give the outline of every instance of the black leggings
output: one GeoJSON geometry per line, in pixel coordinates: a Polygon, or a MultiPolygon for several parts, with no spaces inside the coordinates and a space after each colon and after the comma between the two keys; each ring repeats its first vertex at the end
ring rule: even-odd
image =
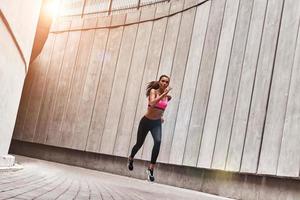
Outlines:
{"type": "Polygon", "coordinates": [[[152,151],[151,160],[151,164],[155,164],[159,153],[161,141],[161,134],[162,130],[161,123],[161,119],[156,120],[152,120],[147,118],[144,116],[140,121],[138,129],[137,137],[137,141],[133,148],[132,149],[130,157],[133,158],[134,158],[135,154],[136,154],[143,144],[148,133],[150,131],[152,135],[154,141],[154,145],[152,151]]]}

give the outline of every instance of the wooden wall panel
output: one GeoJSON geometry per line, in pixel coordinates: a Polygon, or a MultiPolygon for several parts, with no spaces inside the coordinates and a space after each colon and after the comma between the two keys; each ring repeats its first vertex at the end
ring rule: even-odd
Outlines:
{"type": "Polygon", "coordinates": [[[262,35],[265,16],[267,4],[267,0],[260,1],[254,1],[253,6],[247,42],[244,58],[240,81],[239,90],[237,98],[236,106],[233,124],[232,129],[231,139],[228,152],[228,156],[226,166],[226,170],[235,171],[239,171],[242,157],[244,144],[244,140],[246,133],[249,110],[252,96],[252,92],[256,71],[257,62],[260,48],[262,35]]]}
{"type": "MultiPolygon", "coordinates": [[[[287,109],[285,117],[283,133],[278,163],[277,171],[277,175],[284,176],[299,177],[300,161],[300,141],[299,130],[300,120],[299,116],[300,110],[300,66],[300,23],[298,18],[298,31],[297,44],[294,55],[292,76],[288,96],[287,109]]],[[[299,1],[298,4],[293,4],[299,6],[299,1]]],[[[298,11],[300,9],[298,6],[298,11]]]]}
{"type": "MultiPolygon", "coordinates": [[[[54,36],[56,37],[52,53],[48,72],[47,73],[46,81],[43,93],[42,101],[36,126],[35,134],[36,140],[34,141],[41,143],[47,143],[47,128],[49,125],[49,118],[51,115],[55,101],[56,92],[57,84],[60,75],[62,63],[64,55],[64,51],[66,46],[68,37],[68,33],[66,32],[62,34],[54,36]]],[[[63,26],[67,27],[71,26],[69,22],[65,23],[60,23],[59,26],[63,26]]],[[[51,134],[48,135],[51,137],[51,134]]]]}
{"type": "Polygon", "coordinates": [[[278,42],[274,67],[274,71],[272,81],[267,113],[266,121],[264,129],[264,134],[262,143],[261,152],[258,170],[259,173],[276,175],[278,160],[280,151],[285,118],[291,77],[293,66],[295,48],[297,41],[297,39],[300,15],[300,1],[286,0],[284,4],[278,42]]]}
{"type": "MultiPolygon", "coordinates": [[[[70,32],[68,35],[68,40],[65,49],[61,72],[56,91],[56,99],[52,113],[49,118],[48,125],[47,134],[52,135],[47,138],[47,144],[61,146],[60,144],[62,135],[61,130],[62,119],[64,114],[64,112],[67,106],[68,100],[69,89],[71,86],[71,82],[74,70],[75,63],[75,59],[77,55],[81,32],[70,32]]],[[[71,22],[71,27],[77,26],[81,26],[83,23],[77,24],[75,20],[71,22]]]]}
{"type": "Polygon", "coordinates": [[[25,121],[26,113],[27,109],[29,105],[30,93],[31,95],[32,88],[34,84],[33,85],[33,81],[36,77],[37,75],[36,71],[37,72],[40,62],[39,61],[41,58],[41,54],[30,64],[30,68],[31,68],[26,75],[24,82],[24,84],[21,99],[20,98],[19,110],[17,116],[14,130],[13,139],[21,139],[22,134],[25,121]]]}
{"type": "Polygon", "coordinates": [[[22,135],[22,140],[29,141],[35,141],[35,132],[36,124],[38,119],[39,111],[42,101],[42,94],[44,89],[48,68],[51,58],[52,50],[54,45],[55,37],[54,35],[49,35],[42,54],[41,55],[39,68],[38,66],[37,70],[36,75],[33,80],[33,84],[29,99],[28,107],[26,111],[24,125],[22,135]]]}
{"type": "Polygon", "coordinates": [[[282,11],[283,1],[273,0],[269,0],[268,5],[264,27],[263,32],[264,30],[260,51],[259,58],[257,66],[257,70],[250,111],[246,138],[243,155],[241,170],[243,172],[255,173],[257,170],[258,158],[259,156],[264,124],[266,113],[269,90],[272,75],[274,60],[277,44],[279,29],[280,22],[282,11]]]}
{"type": "MultiPolygon", "coordinates": [[[[102,63],[103,57],[103,47],[106,43],[106,32],[100,34],[98,30],[89,30],[86,37],[92,37],[89,41],[88,47],[89,47],[88,51],[90,51],[87,59],[86,60],[86,77],[82,77],[82,82],[83,88],[81,94],[79,98],[80,100],[78,109],[76,114],[74,130],[73,129],[74,138],[72,146],[77,149],[85,150],[87,141],[89,125],[90,125],[91,115],[94,103],[95,96],[97,85],[97,79],[102,67],[99,63],[102,63]],[[98,37],[104,37],[102,38],[98,37]],[[94,46],[97,45],[97,47],[94,46]]],[[[97,24],[99,19],[104,22],[107,21],[97,18],[91,18],[86,24],[86,26],[97,24]]]]}
{"type": "MultiPolygon", "coordinates": [[[[78,32],[70,33],[68,39],[65,56],[66,59],[70,59],[70,61],[63,60],[62,73],[62,77],[67,77],[59,82],[57,90],[57,97],[58,99],[53,112],[53,118],[49,120],[51,124],[48,130],[53,136],[51,137],[58,137],[49,139],[49,143],[51,144],[55,143],[59,146],[64,146],[66,143],[61,140],[65,137],[65,133],[62,132],[62,128],[64,123],[65,116],[69,105],[69,101],[72,85],[73,78],[76,70],[76,65],[77,59],[79,52],[79,46],[81,38],[81,33],[79,30],[78,32]],[[67,76],[63,74],[68,72],[67,76]]],[[[76,20],[72,19],[71,28],[79,28],[79,29],[83,27],[83,20],[76,20]]]]}
{"type": "MultiPolygon", "coordinates": [[[[88,98],[85,107],[86,111],[85,113],[87,118],[89,118],[89,122],[86,122],[82,128],[84,132],[88,132],[88,135],[85,149],[86,151],[97,152],[99,147],[100,134],[96,131],[100,129],[100,124],[96,123],[92,123],[92,120],[95,113],[94,111],[96,100],[97,92],[99,85],[99,81],[100,81],[104,58],[106,53],[106,49],[110,30],[108,28],[104,29],[100,29],[96,30],[95,34],[94,45],[92,50],[87,78],[84,92],[88,98]]],[[[102,17],[98,18],[97,24],[103,26],[109,26],[111,22],[111,18],[102,19],[102,17]]]]}
{"type": "Polygon", "coordinates": [[[227,0],[226,6],[225,8],[222,26],[217,55],[214,68],[213,77],[211,85],[209,100],[207,107],[207,112],[203,131],[202,142],[199,155],[199,160],[198,164],[202,167],[210,168],[212,162],[214,149],[215,145],[215,141],[217,136],[220,114],[222,105],[223,95],[225,87],[225,83],[227,75],[229,62],[232,46],[239,5],[239,0],[227,0]]]}
{"type": "Polygon", "coordinates": [[[219,121],[217,135],[213,157],[212,168],[217,169],[225,169],[226,162],[227,158],[227,154],[229,146],[230,141],[232,124],[234,115],[239,83],[241,75],[241,71],[243,67],[243,62],[248,32],[249,27],[249,23],[251,14],[253,1],[249,0],[241,0],[240,3],[233,42],[232,47],[229,63],[222,104],[219,121]]]}
{"type": "MultiPolygon", "coordinates": [[[[74,131],[76,115],[77,113],[83,88],[83,83],[84,83],[87,71],[87,66],[88,62],[91,49],[94,35],[94,31],[90,30],[88,31],[82,31],[79,44],[78,51],[75,63],[73,76],[72,77],[71,86],[69,90],[68,99],[68,103],[64,115],[62,122],[61,128],[62,134],[61,140],[61,144],[66,147],[72,148],[73,144],[74,136],[74,131]]],[[[88,20],[83,20],[83,26],[91,21],[88,20]]]]}
{"type": "MultiPolygon", "coordinates": [[[[212,76],[213,72],[219,39],[223,17],[223,13],[225,8],[225,1],[217,1],[219,2],[212,1],[208,25],[203,53],[200,68],[197,84],[194,102],[190,125],[190,132],[192,133],[199,134],[198,141],[199,146],[202,138],[202,133],[208,99],[211,81],[212,76]]],[[[200,164],[197,155],[197,159],[195,165],[200,164]]],[[[198,152],[195,153],[199,156],[198,152]]]]}
{"type": "MultiPolygon", "coordinates": [[[[108,105],[110,97],[115,71],[117,61],[121,42],[123,33],[123,27],[119,27],[117,28],[111,29],[109,33],[109,37],[107,43],[106,52],[104,57],[101,75],[97,91],[97,96],[95,102],[93,117],[91,123],[92,123],[91,127],[95,127],[94,123],[98,123],[97,128],[91,131],[97,131],[100,136],[98,143],[99,144],[98,148],[98,152],[105,152],[106,145],[113,145],[109,143],[105,145],[102,138],[107,136],[103,135],[105,127],[105,119],[107,115],[108,105]]],[[[125,15],[121,15],[116,17],[112,17],[111,23],[116,23],[125,21],[125,15]]]]}
{"type": "Polygon", "coordinates": [[[177,114],[183,117],[182,126],[181,124],[182,131],[187,131],[187,135],[186,139],[185,150],[183,160],[184,165],[192,166],[196,166],[200,141],[201,131],[197,130],[195,127],[191,127],[191,116],[194,110],[193,106],[195,102],[195,94],[200,68],[200,63],[202,59],[202,56],[207,27],[209,16],[211,2],[209,2],[202,6],[197,8],[197,11],[194,26],[193,34],[191,43],[191,47],[188,60],[187,67],[184,80],[182,92],[182,96],[190,96],[193,98],[185,98],[186,100],[182,99],[179,106],[182,107],[181,112],[177,114]]]}
{"type": "Polygon", "coordinates": [[[172,89],[170,93],[173,97],[168,107],[168,115],[166,115],[165,134],[173,134],[170,153],[169,158],[169,163],[181,164],[183,159],[185,139],[188,132],[180,132],[182,131],[174,128],[177,123],[180,126],[183,122],[181,118],[183,116],[178,116],[178,112],[181,99],[186,98],[192,98],[192,96],[187,97],[183,96],[181,92],[186,71],[186,67],[181,67],[187,65],[188,56],[190,51],[190,47],[195,19],[196,12],[196,8],[194,8],[182,14],[182,18],[180,28],[175,55],[174,62],[171,75],[172,89]]]}

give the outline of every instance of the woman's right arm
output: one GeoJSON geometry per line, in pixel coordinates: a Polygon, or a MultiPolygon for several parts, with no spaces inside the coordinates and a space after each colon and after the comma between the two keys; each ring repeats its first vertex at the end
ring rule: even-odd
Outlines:
{"type": "Polygon", "coordinates": [[[157,102],[166,96],[170,90],[168,87],[161,95],[157,95],[156,97],[156,93],[155,89],[151,89],[150,91],[149,100],[149,105],[152,107],[157,104],[157,102]]]}

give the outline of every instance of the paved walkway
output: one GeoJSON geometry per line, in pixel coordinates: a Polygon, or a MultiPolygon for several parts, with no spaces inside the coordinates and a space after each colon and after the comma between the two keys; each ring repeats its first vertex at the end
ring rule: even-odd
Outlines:
{"type": "Polygon", "coordinates": [[[160,184],[132,178],[115,175],[87,169],[34,159],[20,156],[16,156],[16,161],[23,166],[23,170],[13,171],[0,171],[0,199],[14,199],[18,200],[31,199],[57,199],[62,200],[75,199],[86,200],[90,199],[99,200],[156,200],[158,199],[165,200],[223,200],[228,199],[207,194],[175,187],[160,184]]]}

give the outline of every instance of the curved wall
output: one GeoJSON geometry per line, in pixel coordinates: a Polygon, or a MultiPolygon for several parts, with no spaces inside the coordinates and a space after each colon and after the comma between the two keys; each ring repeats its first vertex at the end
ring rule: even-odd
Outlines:
{"type": "MultiPolygon", "coordinates": [[[[166,120],[163,126],[163,136],[159,162],[187,166],[247,173],[294,177],[298,178],[300,166],[299,106],[300,54],[299,24],[300,14],[300,2],[296,0],[223,0],[195,1],[175,1],[154,7],[146,7],[138,11],[107,17],[92,15],[81,17],[60,17],[54,24],[42,52],[32,64],[26,81],[13,139],[117,156],[127,157],[131,148],[135,142],[138,122],[146,109],[145,86],[147,82],[157,79],[161,74],[171,75],[172,94],[173,98],[164,116],[166,120]]],[[[137,159],[148,160],[151,153],[152,139],[149,135],[144,146],[137,155],[137,159]]]]}
{"type": "Polygon", "coordinates": [[[7,167],[13,165],[13,160],[7,156],[12,136],[18,110],[18,106],[20,101],[23,84],[28,68],[30,57],[34,39],[34,35],[36,28],[41,5],[41,1],[27,1],[27,2],[15,0],[13,1],[4,0],[0,2],[0,83],[1,87],[0,92],[0,138],[0,167],[7,167]]]}

